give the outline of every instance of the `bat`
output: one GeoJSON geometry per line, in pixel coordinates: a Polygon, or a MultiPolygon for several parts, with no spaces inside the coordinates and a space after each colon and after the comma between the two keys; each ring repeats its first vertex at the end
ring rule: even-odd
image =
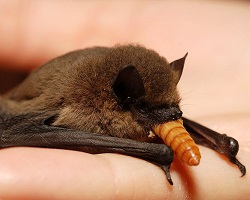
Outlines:
{"type": "MultiPolygon", "coordinates": [[[[205,146],[225,155],[233,164],[237,165],[244,177],[246,171],[245,166],[238,161],[236,157],[239,147],[237,140],[224,134],[218,133],[193,121],[183,117],[180,107],[180,96],[177,89],[177,85],[181,77],[187,54],[182,58],[169,63],[166,59],[154,51],[135,44],[117,45],[113,47],[93,47],[71,52],[54,59],[36,69],[19,85],[4,95],[0,96],[0,148],[20,146],[68,149],[92,153],[117,153],[132,156],[143,159],[155,164],[163,169],[169,183],[173,184],[169,170],[175,154],[181,154],[179,148],[172,150],[171,145],[159,143],[159,136],[154,133],[158,126],[178,120],[183,120],[183,125],[189,132],[192,140],[201,145],[205,146]]],[[[195,145],[184,141],[183,137],[178,135],[180,141],[174,136],[175,142],[184,146],[184,152],[195,145]]],[[[178,128],[170,133],[178,132],[178,128]]],[[[190,156],[185,156],[190,160],[190,156]]]]}

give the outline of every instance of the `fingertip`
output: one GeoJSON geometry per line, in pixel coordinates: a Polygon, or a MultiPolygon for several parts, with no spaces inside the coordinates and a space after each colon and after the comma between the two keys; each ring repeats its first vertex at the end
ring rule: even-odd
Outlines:
{"type": "Polygon", "coordinates": [[[166,195],[169,185],[162,170],[156,166],[145,161],[127,156],[112,154],[104,154],[94,155],[80,152],[52,149],[30,148],[11,148],[1,150],[0,155],[0,197],[4,199],[28,199],[32,198],[39,199],[56,199],[60,198],[69,199],[132,199],[130,198],[139,199],[147,198],[154,199],[159,199],[166,195]]]}
{"type": "Polygon", "coordinates": [[[132,157],[115,154],[100,154],[94,155],[81,152],[53,149],[31,148],[11,148],[7,149],[2,149],[0,153],[0,197],[4,199],[29,199],[31,198],[40,199],[112,199],[174,199],[177,197],[183,197],[190,196],[189,192],[195,197],[195,192],[192,193],[192,175],[183,178],[180,174],[188,174],[188,171],[184,168],[188,166],[179,166],[174,163],[170,169],[171,175],[174,185],[170,185],[163,170],[159,167],[146,161],[132,157]],[[183,173],[180,173],[179,167],[182,167],[183,173]]]}

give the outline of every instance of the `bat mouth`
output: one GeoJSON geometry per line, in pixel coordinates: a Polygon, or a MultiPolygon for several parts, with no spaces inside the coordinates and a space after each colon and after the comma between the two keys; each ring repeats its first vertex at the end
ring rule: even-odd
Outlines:
{"type": "Polygon", "coordinates": [[[137,121],[149,130],[151,130],[153,126],[171,121],[173,121],[177,120],[182,117],[183,112],[177,106],[174,106],[170,107],[160,107],[154,108],[148,109],[150,108],[145,108],[133,109],[132,111],[137,121]]]}
{"type": "Polygon", "coordinates": [[[168,107],[170,108],[165,108],[153,109],[151,113],[150,111],[150,118],[153,119],[158,119],[159,122],[162,123],[170,121],[174,121],[177,120],[182,117],[183,112],[177,107],[168,107]]]}

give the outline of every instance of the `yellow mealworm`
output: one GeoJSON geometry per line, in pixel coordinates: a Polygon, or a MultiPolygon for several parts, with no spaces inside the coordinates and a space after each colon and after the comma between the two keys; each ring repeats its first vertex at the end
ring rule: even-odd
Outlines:
{"type": "Polygon", "coordinates": [[[191,166],[195,166],[199,164],[201,156],[199,149],[194,141],[184,127],[181,119],[178,120],[174,121],[173,121],[158,125],[153,128],[153,130],[159,137],[163,139],[164,143],[170,146],[173,150],[178,158],[179,158],[185,163],[191,166]]]}

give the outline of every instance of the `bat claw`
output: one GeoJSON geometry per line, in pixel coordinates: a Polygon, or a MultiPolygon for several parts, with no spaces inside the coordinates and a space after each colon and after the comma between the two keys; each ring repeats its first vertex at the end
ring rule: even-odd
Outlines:
{"type": "Polygon", "coordinates": [[[245,166],[241,163],[235,158],[235,163],[233,164],[236,164],[241,172],[242,173],[241,177],[242,177],[246,174],[246,170],[245,166]]]}
{"type": "Polygon", "coordinates": [[[173,185],[173,182],[171,178],[170,171],[169,172],[170,165],[163,165],[161,166],[160,166],[163,171],[165,172],[166,176],[167,179],[170,185],[173,185]]]}
{"type": "Polygon", "coordinates": [[[242,175],[240,176],[243,177],[246,173],[246,169],[244,165],[239,161],[235,158],[237,157],[233,157],[229,158],[230,162],[236,165],[237,165],[237,166],[241,172],[242,175]]]}

